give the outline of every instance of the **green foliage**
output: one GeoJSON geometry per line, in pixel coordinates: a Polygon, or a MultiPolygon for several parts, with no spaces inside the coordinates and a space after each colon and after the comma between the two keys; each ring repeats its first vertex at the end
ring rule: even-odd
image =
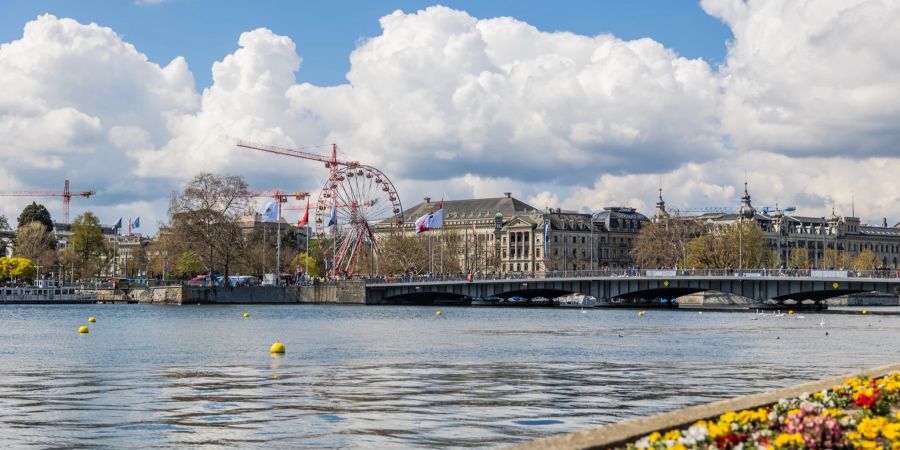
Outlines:
{"type": "Polygon", "coordinates": [[[790,251],[788,265],[789,268],[805,269],[809,267],[810,263],[809,252],[807,248],[792,248],[790,251]]]}
{"type": "Polygon", "coordinates": [[[765,236],[761,228],[752,223],[739,224],[735,223],[712,229],[708,233],[691,240],[687,247],[687,267],[700,268],[740,268],[742,254],[743,268],[750,269],[769,267],[773,264],[772,258],[773,254],[767,246],[765,236]]]}
{"type": "Polygon", "coordinates": [[[323,275],[319,272],[319,268],[316,259],[306,253],[298,253],[291,261],[291,266],[295,268],[298,267],[302,270],[306,272],[306,265],[308,262],[309,272],[310,277],[319,277],[323,275]]]}
{"type": "Polygon", "coordinates": [[[866,249],[859,253],[853,261],[852,268],[856,270],[871,270],[875,269],[878,265],[878,261],[877,256],[872,250],[866,249]]]}
{"type": "Polygon", "coordinates": [[[178,276],[185,278],[191,277],[200,273],[203,267],[200,257],[196,254],[189,251],[181,253],[178,257],[177,263],[175,266],[175,271],[178,276]]]}
{"type": "Polygon", "coordinates": [[[702,234],[703,226],[692,219],[673,217],[658,223],[648,223],[643,225],[629,254],[635,262],[642,267],[647,268],[671,267],[677,264],[685,268],[687,247],[692,239],[702,234]]]}
{"type": "Polygon", "coordinates": [[[302,233],[300,229],[290,225],[288,228],[282,231],[282,244],[283,248],[289,248],[298,251],[305,250],[306,242],[305,234],[302,233]]]}
{"type": "Polygon", "coordinates": [[[48,232],[53,230],[53,222],[49,212],[43,205],[34,202],[31,204],[26,206],[18,218],[18,226],[20,228],[33,222],[38,222],[42,224],[48,232]]]}
{"type": "Polygon", "coordinates": [[[82,277],[99,275],[103,267],[104,261],[110,255],[106,255],[108,250],[102,234],[102,229],[98,218],[92,212],[86,212],[82,215],[78,215],[72,222],[71,227],[70,247],[73,253],[75,263],[80,272],[82,277]]]}

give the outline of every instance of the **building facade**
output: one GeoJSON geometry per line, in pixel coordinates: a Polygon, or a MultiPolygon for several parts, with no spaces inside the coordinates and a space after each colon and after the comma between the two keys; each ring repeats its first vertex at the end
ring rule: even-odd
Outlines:
{"type": "MultiPolygon", "coordinates": [[[[461,251],[451,257],[457,258],[458,266],[468,273],[479,272],[541,275],[553,271],[583,271],[625,267],[631,264],[629,253],[635,237],[648,219],[632,208],[620,207],[609,207],[595,214],[549,209],[540,210],[517,199],[507,192],[504,197],[479,199],[444,201],[444,230],[427,233],[454,233],[464,241],[461,251]]],[[[415,234],[414,224],[416,219],[439,208],[439,203],[426,200],[404,211],[404,220],[399,232],[410,235],[415,234]]],[[[385,221],[375,227],[376,233],[380,234],[398,231],[392,223],[385,221]]]]}
{"type": "MultiPolygon", "coordinates": [[[[759,212],[753,205],[746,184],[740,207],[734,213],[711,213],[688,217],[693,220],[720,225],[737,223],[754,224],[761,228],[767,240],[769,246],[777,255],[776,267],[790,268],[791,253],[793,249],[806,249],[810,267],[840,269],[846,261],[842,261],[834,255],[855,257],[865,250],[871,250],[875,254],[877,267],[895,269],[900,268],[900,224],[889,227],[885,218],[880,226],[872,226],[861,223],[858,217],[836,215],[833,211],[828,217],[813,217],[790,214],[786,211],[780,210],[759,212]]],[[[666,214],[664,204],[660,195],[662,206],[662,213],[666,214]]]]}

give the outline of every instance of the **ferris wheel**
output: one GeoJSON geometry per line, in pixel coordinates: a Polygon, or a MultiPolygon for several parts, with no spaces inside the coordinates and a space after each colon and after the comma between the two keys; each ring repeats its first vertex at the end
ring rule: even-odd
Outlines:
{"type": "Polygon", "coordinates": [[[316,202],[315,215],[315,231],[321,243],[331,241],[331,246],[320,247],[330,262],[332,273],[354,273],[358,271],[360,258],[364,255],[376,255],[378,251],[377,237],[374,232],[376,225],[383,224],[394,226],[402,224],[403,212],[399,194],[390,179],[377,168],[354,161],[341,161],[337,159],[336,145],[332,145],[331,157],[266,145],[238,142],[239,147],[323,162],[330,172],[316,202]]]}

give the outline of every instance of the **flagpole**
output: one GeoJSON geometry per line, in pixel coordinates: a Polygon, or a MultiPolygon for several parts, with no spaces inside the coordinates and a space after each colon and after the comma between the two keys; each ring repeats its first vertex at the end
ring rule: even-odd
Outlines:
{"type": "Polygon", "coordinates": [[[468,228],[465,228],[465,251],[464,249],[465,256],[464,263],[465,267],[464,269],[466,273],[469,273],[469,268],[468,235],[468,228]]]}
{"type": "Polygon", "coordinates": [[[280,232],[281,228],[281,200],[280,195],[277,199],[278,203],[277,225],[276,248],[276,262],[275,266],[276,272],[276,276],[275,285],[280,287],[280,264],[281,242],[281,236],[280,232]]]}
{"type": "Polygon", "coordinates": [[[307,219],[306,230],[306,249],[305,268],[305,272],[307,280],[310,278],[309,272],[309,259],[310,255],[309,242],[309,236],[310,228],[308,224],[308,220],[307,219]]]}

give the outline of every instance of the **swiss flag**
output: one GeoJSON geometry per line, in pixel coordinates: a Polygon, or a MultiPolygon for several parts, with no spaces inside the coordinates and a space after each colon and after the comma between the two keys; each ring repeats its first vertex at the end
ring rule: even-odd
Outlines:
{"type": "Polygon", "coordinates": [[[309,199],[308,199],[306,208],[304,216],[300,219],[298,220],[297,225],[298,228],[306,226],[308,224],[309,214],[309,199]]]}

